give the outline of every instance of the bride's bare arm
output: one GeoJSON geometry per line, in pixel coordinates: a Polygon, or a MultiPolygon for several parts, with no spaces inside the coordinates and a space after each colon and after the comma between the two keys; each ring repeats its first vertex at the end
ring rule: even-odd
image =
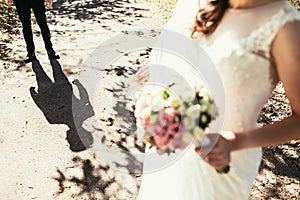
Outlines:
{"type": "Polygon", "coordinates": [[[295,139],[300,138],[300,90],[299,86],[300,76],[300,40],[299,36],[300,30],[300,21],[287,23],[279,32],[272,45],[272,54],[276,65],[277,73],[284,86],[292,111],[292,116],[280,122],[243,134],[237,134],[235,144],[232,149],[237,149],[261,146],[266,146],[280,143],[295,139]]]}
{"type": "Polygon", "coordinates": [[[212,134],[208,136],[216,143],[211,150],[211,147],[207,148],[196,149],[202,158],[209,164],[216,168],[222,168],[230,163],[230,152],[232,151],[250,148],[274,145],[289,141],[290,140],[300,138],[300,89],[299,85],[300,79],[300,39],[299,35],[300,31],[300,21],[287,23],[279,32],[273,42],[271,52],[275,62],[277,73],[283,84],[292,109],[292,115],[289,117],[281,121],[252,131],[241,133],[228,133],[212,134]]]}

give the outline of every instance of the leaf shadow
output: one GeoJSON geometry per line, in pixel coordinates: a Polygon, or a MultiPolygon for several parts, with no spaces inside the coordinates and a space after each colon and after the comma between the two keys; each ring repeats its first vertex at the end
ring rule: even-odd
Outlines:
{"type": "MultiPolygon", "coordinates": [[[[80,169],[82,176],[79,175],[75,176],[74,175],[68,176],[68,173],[57,169],[58,176],[52,178],[59,183],[59,188],[55,195],[59,196],[67,190],[65,189],[76,186],[78,188],[78,192],[72,196],[76,197],[81,197],[86,196],[90,199],[99,199],[108,200],[114,197],[116,198],[120,195],[134,196],[135,192],[123,186],[123,184],[120,180],[122,179],[109,175],[112,171],[109,166],[94,165],[91,160],[87,159],[83,159],[77,156],[72,159],[73,164],[72,168],[80,169]]],[[[137,185],[135,189],[137,190],[137,185]]],[[[67,171],[67,169],[64,170],[67,171]]]]}

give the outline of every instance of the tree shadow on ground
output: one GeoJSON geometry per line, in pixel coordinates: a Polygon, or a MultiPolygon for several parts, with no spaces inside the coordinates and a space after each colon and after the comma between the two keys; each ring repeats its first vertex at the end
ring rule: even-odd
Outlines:
{"type": "Polygon", "coordinates": [[[13,8],[6,5],[5,1],[0,1],[0,30],[1,34],[0,41],[0,60],[7,61],[11,61],[13,60],[11,55],[13,51],[13,48],[8,44],[15,39],[16,35],[20,34],[20,30],[21,24],[18,18],[17,11],[13,8]]]}
{"type": "Polygon", "coordinates": [[[135,75],[140,65],[140,67],[147,62],[152,48],[147,48],[142,50],[128,54],[125,52],[122,58],[122,64],[116,63],[103,70],[107,79],[117,80],[110,83],[112,83],[110,88],[104,88],[106,91],[111,92],[112,98],[112,113],[109,114],[109,118],[103,120],[107,122],[107,125],[111,126],[113,130],[110,135],[116,134],[116,137],[112,137],[113,143],[119,150],[123,152],[124,157],[118,161],[114,163],[116,168],[126,170],[130,173],[133,173],[139,175],[142,173],[143,165],[143,158],[145,150],[145,144],[137,132],[136,120],[134,114],[134,96],[133,96],[135,88],[139,87],[135,81],[135,75]],[[125,66],[124,63],[128,63],[125,66]]]}
{"type": "MultiPolygon", "coordinates": [[[[67,176],[68,172],[63,172],[59,169],[57,169],[58,176],[52,178],[57,181],[59,185],[59,189],[55,195],[59,195],[65,192],[67,187],[78,187],[79,189],[77,193],[72,195],[75,197],[81,197],[85,196],[89,199],[99,199],[108,200],[113,198],[116,199],[120,199],[120,194],[124,196],[133,196],[137,191],[132,191],[125,186],[122,182],[122,178],[118,178],[110,167],[106,166],[98,165],[94,165],[91,160],[87,159],[83,159],[77,156],[72,159],[73,164],[74,164],[73,168],[80,169],[82,173],[82,177],[74,176],[75,175],[67,176]]],[[[127,175],[133,180],[136,178],[135,175],[127,175]]],[[[135,190],[139,187],[136,186],[135,190]]]]}
{"type": "Polygon", "coordinates": [[[286,144],[284,145],[276,146],[265,148],[263,149],[264,154],[260,169],[267,169],[273,172],[275,175],[284,176],[296,179],[296,180],[300,181],[299,160],[300,148],[292,145],[290,144],[286,144]]]}
{"type": "MultiPolygon", "coordinates": [[[[65,192],[65,187],[69,185],[74,185],[80,191],[74,196],[86,196],[90,199],[133,199],[138,192],[139,184],[139,178],[142,172],[143,161],[138,158],[137,154],[143,155],[145,146],[135,135],[136,127],[135,119],[133,115],[132,99],[127,96],[128,83],[128,79],[135,74],[136,68],[128,66],[118,65],[114,65],[109,68],[104,70],[105,76],[109,79],[116,76],[122,79],[114,83],[114,87],[110,88],[104,88],[108,93],[112,93],[112,114],[105,109],[105,118],[101,118],[101,123],[104,123],[107,129],[102,131],[99,138],[96,137],[97,132],[93,133],[94,138],[94,142],[92,150],[95,156],[93,160],[82,159],[77,157],[73,159],[74,168],[82,170],[82,177],[74,176],[74,174],[69,174],[67,168],[63,170],[57,170],[58,176],[54,178],[59,184],[59,188],[58,194],[65,192]],[[118,156],[112,162],[107,163],[101,159],[105,156],[112,157],[113,149],[117,149],[118,156]],[[99,143],[104,144],[111,152],[105,152],[100,148],[93,151],[99,143]],[[101,162],[93,165],[94,161],[103,161],[101,162]]],[[[99,102],[104,101],[109,101],[110,99],[107,95],[103,95],[105,99],[100,99],[99,102]]],[[[131,60],[130,64],[135,65],[141,61],[131,60]]],[[[149,55],[144,53],[144,57],[149,55]]]]}
{"type": "MultiPolygon", "coordinates": [[[[113,98],[112,103],[113,114],[111,113],[107,115],[110,117],[101,119],[108,129],[104,133],[99,141],[106,146],[111,146],[111,152],[107,154],[109,154],[111,158],[114,157],[110,163],[110,166],[118,171],[124,172],[128,174],[141,174],[143,166],[143,157],[145,145],[135,134],[137,129],[132,104],[131,106],[132,100],[125,95],[124,92],[127,88],[123,82],[118,82],[113,89],[105,88],[112,93],[113,98]]],[[[105,150],[101,149],[96,149],[96,158],[101,160],[101,156],[105,150]]],[[[97,144],[93,145],[96,146],[97,144]]]]}
{"type": "MultiPolygon", "coordinates": [[[[48,11],[55,16],[58,16],[81,21],[91,20],[94,22],[100,22],[103,20],[112,20],[119,23],[124,24],[131,25],[131,22],[121,18],[128,17],[132,19],[145,17],[142,12],[148,11],[148,9],[132,6],[132,2],[128,0],[97,0],[79,1],[73,0],[65,1],[61,0],[54,3],[52,9],[48,11]]],[[[59,22],[54,19],[54,18],[50,21],[55,24],[59,22]]]]}
{"type": "MultiPolygon", "coordinates": [[[[122,80],[114,84],[115,87],[111,89],[107,88],[112,94],[114,100],[112,109],[115,112],[108,118],[101,119],[101,123],[105,124],[106,128],[112,128],[94,132],[93,133],[94,142],[91,150],[94,154],[94,159],[90,160],[76,157],[72,161],[74,165],[72,168],[80,169],[82,172],[82,177],[76,173],[76,177],[67,167],[64,169],[57,169],[58,176],[53,178],[59,183],[59,190],[57,191],[57,195],[64,193],[69,186],[75,187],[79,191],[72,194],[76,197],[81,197],[86,196],[90,199],[124,199],[124,196],[128,197],[132,197],[136,195],[138,191],[139,183],[137,179],[142,173],[143,162],[137,158],[136,153],[140,154],[144,154],[144,144],[135,136],[136,126],[135,119],[133,114],[132,99],[128,98],[126,94],[126,90],[128,87],[126,80],[122,80]],[[120,155],[113,163],[106,163],[100,159],[104,156],[102,151],[95,152],[94,150],[99,142],[108,146],[110,144],[119,150],[120,155]],[[100,139],[95,136],[97,132],[101,135],[100,139]],[[131,180],[129,185],[123,182],[127,180],[131,180]],[[122,174],[122,178],[118,178],[120,173],[122,174]],[[101,164],[96,162],[100,160],[101,164]]],[[[105,70],[106,75],[115,75],[126,79],[135,74],[136,69],[126,66],[114,66],[111,68],[105,70]]],[[[139,61],[132,61],[133,66],[139,61]]],[[[107,101],[109,99],[102,99],[103,101],[107,101]]],[[[83,113],[84,111],[78,112],[83,113]]]]}
{"type": "Polygon", "coordinates": [[[54,78],[54,82],[51,80],[43,69],[38,60],[34,60],[32,63],[32,68],[35,73],[38,86],[37,92],[33,86],[30,89],[31,96],[38,107],[43,113],[45,117],[50,124],[66,124],[69,128],[66,138],[70,146],[70,148],[73,152],[77,152],[85,150],[93,144],[93,138],[90,132],[83,128],[83,122],[86,120],[95,116],[94,110],[90,103],[88,95],[83,85],[77,80],[72,83],[78,88],[80,97],[78,99],[74,94],[72,85],[63,72],[61,66],[57,60],[51,58],[51,64],[54,78]]]}
{"type": "MultiPolygon", "coordinates": [[[[300,140],[295,140],[284,144],[273,146],[263,148],[263,156],[259,171],[259,174],[252,190],[252,197],[249,199],[258,199],[256,198],[265,199],[298,199],[295,195],[297,189],[293,186],[299,185],[300,179],[300,173],[299,169],[300,163],[300,140]]],[[[259,126],[263,126],[282,120],[291,115],[291,111],[288,100],[284,92],[283,86],[280,82],[274,90],[272,97],[268,101],[268,102],[263,108],[261,114],[258,119],[259,126]]]]}
{"type": "MultiPolygon", "coordinates": [[[[281,175],[300,180],[300,176],[299,165],[300,146],[300,142],[295,142],[295,144],[289,143],[284,144],[275,146],[267,147],[263,149],[263,159],[261,164],[260,169],[267,169],[271,171],[277,175],[281,175]]],[[[283,88],[283,84],[279,83],[273,92],[272,96],[264,107],[258,119],[259,126],[263,126],[282,120],[291,115],[291,111],[288,100],[285,94],[283,88]]]]}

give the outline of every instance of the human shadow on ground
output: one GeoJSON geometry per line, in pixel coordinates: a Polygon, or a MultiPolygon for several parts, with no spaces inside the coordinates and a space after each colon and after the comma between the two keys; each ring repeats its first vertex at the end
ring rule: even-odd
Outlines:
{"type": "Polygon", "coordinates": [[[70,146],[70,150],[77,152],[85,150],[93,144],[93,138],[90,132],[86,131],[82,126],[83,122],[95,115],[93,108],[90,103],[88,95],[83,85],[77,80],[73,81],[73,84],[78,88],[80,97],[79,99],[74,95],[72,85],[62,70],[61,66],[57,60],[51,58],[51,66],[52,66],[54,82],[50,79],[37,59],[32,62],[32,68],[35,73],[38,86],[37,92],[33,86],[30,89],[31,96],[35,103],[42,112],[47,120],[51,124],[66,124],[69,128],[66,138],[70,146]]]}

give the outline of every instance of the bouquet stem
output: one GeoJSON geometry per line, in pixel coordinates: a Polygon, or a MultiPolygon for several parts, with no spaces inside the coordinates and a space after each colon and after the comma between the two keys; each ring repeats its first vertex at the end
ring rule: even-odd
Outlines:
{"type": "Polygon", "coordinates": [[[230,167],[228,164],[227,166],[221,169],[217,169],[216,171],[221,174],[226,174],[230,171],[230,167]]]}

